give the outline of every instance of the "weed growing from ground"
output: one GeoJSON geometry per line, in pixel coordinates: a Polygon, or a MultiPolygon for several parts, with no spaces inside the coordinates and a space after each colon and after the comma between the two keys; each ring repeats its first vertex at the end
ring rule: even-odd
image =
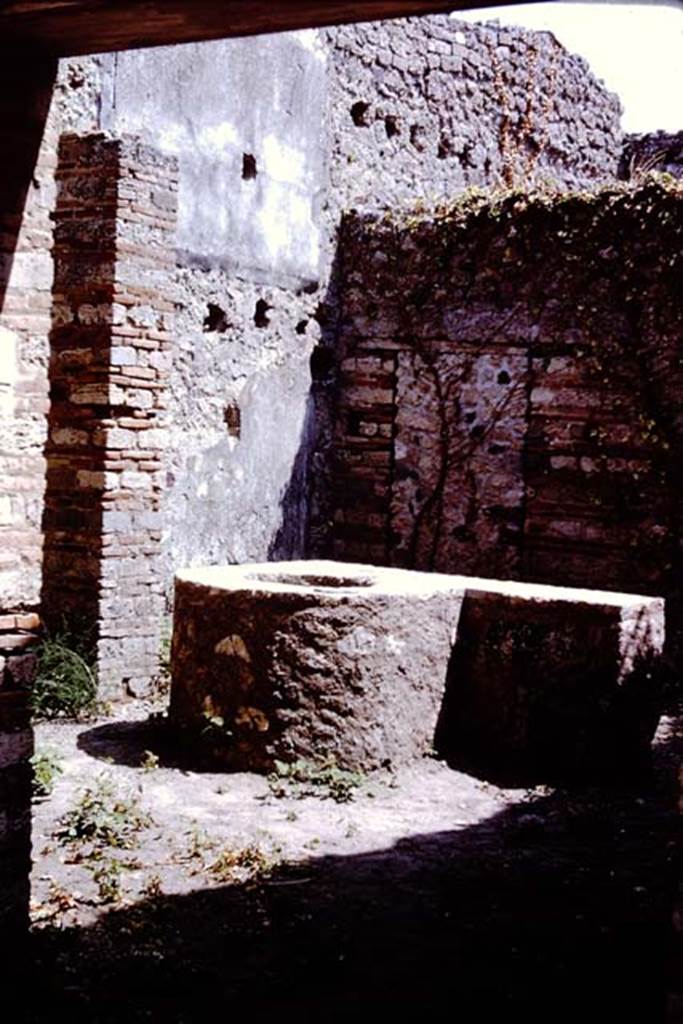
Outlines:
{"type": "Polygon", "coordinates": [[[88,787],[81,792],[74,807],[61,818],[55,836],[61,844],[91,843],[94,849],[110,848],[131,849],[137,844],[137,833],[151,824],[151,819],[141,808],[136,794],[123,794],[117,790],[110,778],[101,774],[92,787],[88,787]]]}
{"type": "Polygon", "coordinates": [[[217,880],[225,883],[232,882],[247,882],[268,877],[280,863],[279,856],[275,853],[268,854],[258,846],[252,844],[240,849],[224,848],[209,866],[207,871],[217,880]]]}
{"type": "Polygon", "coordinates": [[[155,899],[160,898],[163,894],[162,881],[158,874],[154,874],[148,877],[143,884],[141,891],[142,896],[147,899],[155,899]]]}
{"type": "Polygon", "coordinates": [[[274,770],[268,777],[268,782],[271,793],[278,798],[287,797],[297,799],[312,796],[331,799],[339,803],[345,803],[353,800],[357,790],[365,783],[367,777],[361,772],[349,771],[338,767],[333,759],[317,763],[300,759],[291,763],[276,761],[274,770]]]}
{"type": "Polygon", "coordinates": [[[50,719],[59,717],[80,718],[92,713],[95,708],[97,685],[94,654],[88,646],[71,634],[65,632],[44,639],[39,647],[36,677],[31,696],[32,710],[37,717],[50,719]]]}
{"type": "Polygon", "coordinates": [[[170,689],[171,679],[171,661],[172,629],[170,621],[165,620],[162,627],[159,649],[157,680],[157,690],[160,695],[164,695],[168,693],[170,689]]]}
{"type": "Polygon", "coordinates": [[[141,765],[144,772],[152,772],[160,767],[160,757],[152,751],[149,750],[145,750],[142,758],[141,765]]]}
{"type": "Polygon", "coordinates": [[[217,844],[209,835],[195,823],[190,832],[186,858],[190,860],[195,860],[200,859],[203,861],[206,854],[214,850],[217,844]]]}
{"type": "Polygon", "coordinates": [[[53,790],[56,779],[62,774],[63,770],[57,757],[52,751],[46,751],[34,753],[30,761],[33,770],[32,789],[33,797],[37,799],[44,799],[50,796],[53,790]]]}
{"type": "Polygon", "coordinates": [[[88,869],[91,873],[93,880],[97,884],[98,897],[101,903],[116,903],[120,902],[123,894],[121,878],[124,866],[121,862],[113,858],[98,860],[88,865],[88,869]]]}

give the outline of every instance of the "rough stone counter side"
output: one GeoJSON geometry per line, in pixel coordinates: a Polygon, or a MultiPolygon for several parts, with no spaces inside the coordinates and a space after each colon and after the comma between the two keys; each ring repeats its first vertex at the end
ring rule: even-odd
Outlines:
{"type": "Polygon", "coordinates": [[[482,770],[527,771],[541,778],[591,773],[608,761],[620,767],[642,763],[657,722],[656,668],[664,644],[664,612],[662,599],[318,561],[274,563],[187,570],[177,576],[172,663],[171,722],[203,737],[207,751],[235,769],[267,771],[276,761],[333,759],[341,767],[364,770],[409,762],[433,746],[457,765],[473,761],[482,770]]]}
{"type": "Polygon", "coordinates": [[[462,580],[467,589],[436,738],[436,749],[455,766],[500,776],[529,773],[543,778],[584,777],[599,773],[623,775],[642,771],[659,717],[660,690],[658,672],[665,637],[664,600],[624,594],[470,578],[462,580]]]}
{"type": "Polygon", "coordinates": [[[225,732],[225,760],[241,770],[268,770],[278,760],[333,758],[342,767],[366,770],[404,761],[426,753],[433,739],[445,681],[446,668],[456,633],[463,593],[446,577],[359,566],[340,566],[324,562],[289,562],[190,570],[176,576],[171,719],[177,723],[197,726],[225,732]]]}

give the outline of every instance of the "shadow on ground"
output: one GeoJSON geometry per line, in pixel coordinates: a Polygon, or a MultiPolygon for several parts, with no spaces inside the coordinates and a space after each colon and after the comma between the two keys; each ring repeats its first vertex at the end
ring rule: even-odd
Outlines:
{"type": "Polygon", "coordinates": [[[143,765],[146,753],[150,750],[163,754],[163,764],[173,768],[184,768],[186,759],[183,754],[169,739],[165,719],[152,717],[142,721],[117,721],[96,726],[83,732],[78,738],[78,747],[90,756],[97,760],[138,768],[143,765]]]}
{"type": "Polygon", "coordinates": [[[44,931],[35,934],[31,1020],[191,1022],[248,1013],[250,1021],[335,1022],[429,1015],[434,1021],[581,1021],[636,1020],[652,1024],[665,1019],[666,993],[676,983],[671,915],[676,877],[677,775],[683,733],[679,718],[655,753],[653,773],[637,787],[555,792],[468,828],[413,837],[371,854],[313,859],[253,885],[205,889],[186,895],[151,899],[110,913],[90,928],[44,931]]]}

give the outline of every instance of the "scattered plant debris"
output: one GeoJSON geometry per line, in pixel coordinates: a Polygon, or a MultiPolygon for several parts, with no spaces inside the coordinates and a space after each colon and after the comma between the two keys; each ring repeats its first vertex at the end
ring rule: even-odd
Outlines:
{"type": "Polygon", "coordinates": [[[268,777],[268,782],[271,793],[276,797],[303,798],[310,796],[332,799],[340,804],[352,801],[357,791],[366,781],[365,774],[339,768],[334,760],[330,759],[317,763],[299,759],[291,763],[276,761],[274,770],[268,777]]]}
{"type": "Polygon", "coordinates": [[[136,834],[151,824],[151,818],[141,809],[138,796],[132,793],[124,794],[118,791],[110,778],[105,775],[100,775],[93,786],[83,790],[73,808],[60,819],[58,829],[54,834],[61,844],[92,843],[95,850],[110,847],[121,849],[132,849],[136,844],[136,834]]]}
{"type": "Polygon", "coordinates": [[[279,855],[275,851],[269,854],[254,843],[240,849],[224,848],[209,866],[208,871],[213,877],[222,882],[236,882],[243,883],[269,877],[275,868],[280,865],[279,855]]]}
{"type": "Polygon", "coordinates": [[[118,860],[112,857],[101,860],[97,860],[87,866],[91,873],[93,880],[97,885],[98,897],[102,904],[120,903],[123,895],[121,876],[125,866],[118,860]]]}
{"type": "Polygon", "coordinates": [[[32,791],[34,799],[45,799],[51,795],[56,779],[64,772],[59,759],[54,752],[46,750],[34,754],[30,761],[33,770],[32,791]]]}

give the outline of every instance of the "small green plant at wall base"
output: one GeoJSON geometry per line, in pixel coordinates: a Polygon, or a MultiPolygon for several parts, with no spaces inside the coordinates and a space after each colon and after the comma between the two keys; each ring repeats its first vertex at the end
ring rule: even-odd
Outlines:
{"type": "Polygon", "coordinates": [[[159,694],[165,694],[169,692],[171,681],[171,660],[172,628],[169,621],[164,621],[161,632],[161,637],[159,649],[159,660],[157,680],[159,694]]]}
{"type": "Polygon", "coordinates": [[[53,790],[56,779],[62,774],[63,770],[59,761],[55,754],[49,751],[36,752],[30,761],[33,770],[32,791],[34,798],[41,799],[49,797],[53,790]]]}
{"type": "Polygon", "coordinates": [[[339,803],[349,802],[354,798],[356,790],[365,782],[364,773],[340,769],[332,758],[318,763],[300,759],[290,763],[276,761],[274,770],[268,777],[268,783],[272,794],[277,797],[291,797],[296,799],[313,796],[331,799],[339,803]]]}
{"type": "Polygon", "coordinates": [[[130,849],[136,845],[138,832],[151,824],[151,817],[141,810],[137,794],[123,794],[117,791],[111,779],[101,775],[94,785],[83,790],[73,808],[60,819],[55,836],[61,844],[91,843],[95,849],[106,847],[130,849]]]}
{"type": "Polygon", "coordinates": [[[61,633],[44,639],[38,651],[38,660],[36,678],[31,696],[32,709],[37,717],[51,719],[60,717],[79,718],[93,712],[95,708],[97,684],[93,651],[89,650],[69,633],[61,633]]]}

